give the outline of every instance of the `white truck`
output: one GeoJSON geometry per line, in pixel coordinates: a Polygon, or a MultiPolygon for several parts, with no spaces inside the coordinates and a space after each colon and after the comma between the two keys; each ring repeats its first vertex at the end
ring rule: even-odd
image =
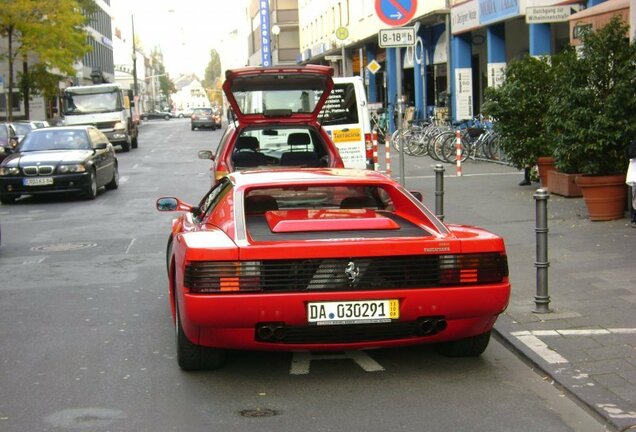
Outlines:
{"type": "Polygon", "coordinates": [[[93,125],[105,134],[113,145],[120,145],[123,151],[127,152],[132,148],[138,148],[138,124],[133,115],[133,107],[131,101],[132,96],[130,91],[126,92],[117,84],[97,84],[84,86],[72,86],[64,89],[63,98],[63,125],[93,125]]]}

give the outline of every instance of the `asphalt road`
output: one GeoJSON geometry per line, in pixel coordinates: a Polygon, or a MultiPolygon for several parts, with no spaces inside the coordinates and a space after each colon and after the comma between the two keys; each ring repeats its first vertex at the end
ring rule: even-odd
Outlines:
{"type": "MultiPolygon", "coordinates": [[[[493,339],[484,355],[477,359],[446,359],[429,347],[345,353],[339,355],[241,352],[231,352],[227,366],[214,372],[184,373],[176,365],[173,328],[169,313],[165,269],[165,246],[172,215],[156,212],[154,205],[158,196],[174,196],[195,203],[209,186],[208,162],[196,158],[198,149],[215,149],[222,131],[190,131],[189,120],[147,121],[141,129],[139,148],[127,153],[118,152],[121,182],[117,191],[102,191],[93,202],[72,197],[24,198],[9,206],[0,206],[2,241],[0,256],[0,432],[75,431],[301,431],[603,431],[603,425],[493,339]]],[[[431,189],[431,180],[412,176],[408,186],[412,189],[431,189]]]]}

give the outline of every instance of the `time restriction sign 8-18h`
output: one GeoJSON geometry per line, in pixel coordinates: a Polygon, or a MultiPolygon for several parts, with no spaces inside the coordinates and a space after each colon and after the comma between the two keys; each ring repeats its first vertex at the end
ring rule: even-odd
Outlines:
{"type": "Polygon", "coordinates": [[[378,36],[378,43],[380,47],[385,48],[414,46],[416,40],[414,27],[400,27],[402,28],[386,29],[380,29],[378,36]]]}

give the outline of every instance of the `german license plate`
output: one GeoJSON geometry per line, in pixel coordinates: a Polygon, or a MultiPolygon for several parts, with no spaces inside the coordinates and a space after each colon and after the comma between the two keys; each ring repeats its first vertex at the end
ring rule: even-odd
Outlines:
{"type": "Polygon", "coordinates": [[[307,309],[308,323],[316,325],[360,324],[391,322],[393,320],[399,319],[399,301],[396,299],[389,299],[385,300],[371,300],[355,301],[333,302],[309,302],[307,309]]]}
{"type": "Polygon", "coordinates": [[[26,186],[35,186],[50,185],[54,184],[53,177],[36,177],[34,178],[27,178],[23,179],[23,185],[26,186]]]}

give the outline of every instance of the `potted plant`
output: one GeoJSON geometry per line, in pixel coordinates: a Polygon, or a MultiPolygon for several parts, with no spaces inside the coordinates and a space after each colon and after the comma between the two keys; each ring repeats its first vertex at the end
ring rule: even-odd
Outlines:
{"type": "Polygon", "coordinates": [[[527,55],[521,59],[513,61],[507,67],[503,84],[497,88],[491,87],[486,89],[485,96],[485,101],[482,107],[483,112],[495,119],[493,126],[498,137],[498,141],[512,165],[520,169],[524,169],[538,164],[541,185],[545,185],[547,172],[544,168],[553,169],[552,148],[552,139],[546,132],[546,108],[550,99],[552,81],[551,76],[552,63],[546,58],[537,58],[527,55]]]}
{"type": "Polygon", "coordinates": [[[546,121],[547,128],[555,143],[554,152],[557,169],[567,173],[581,173],[576,179],[576,183],[582,190],[591,220],[609,220],[622,218],[624,214],[626,188],[625,175],[627,164],[625,150],[628,143],[636,137],[636,45],[628,40],[628,28],[617,15],[606,26],[594,32],[589,31],[582,36],[583,47],[578,51],[571,47],[560,55],[554,66],[554,81],[546,121]],[[613,186],[612,190],[602,190],[598,196],[594,193],[599,188],[587,189],[594,184],[613,186]]]}

